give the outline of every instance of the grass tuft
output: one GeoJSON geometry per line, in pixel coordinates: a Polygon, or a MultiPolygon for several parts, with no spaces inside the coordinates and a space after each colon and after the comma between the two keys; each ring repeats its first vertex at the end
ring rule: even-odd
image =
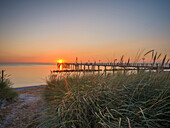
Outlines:
{"type": "Polygon", "coordinates": [[[12,85],[9,79],[2,79],[4,80],[0,79],[0,108],[1,106],[1,105],[7,102],[9,102],[15,99],[18,95],[14,90],[13,92],[13,88],[12,90],[11,85],[12,85]]]}
{"type": "Polygon", "coordinates": [[[68,128],[66,127],[83,128],[110,128],[117,127],[121,128],[128,127],[144,127],[154,128],[159,127],[165,128],[170,126],[169,116],[170,110],[170,103],[169,101],[170,93],[169,89],[170,85],[170,73],[164,72],[160,73],[144,72],[140,72],[137,74],[124,74],[117,72],[119,73],[105,75],[101,74],[79,74],[51,75],[47,81],[47,85],[45,89],[43,94],[48,108],[45,110],[38,127],[61,127],[68,128]]]}

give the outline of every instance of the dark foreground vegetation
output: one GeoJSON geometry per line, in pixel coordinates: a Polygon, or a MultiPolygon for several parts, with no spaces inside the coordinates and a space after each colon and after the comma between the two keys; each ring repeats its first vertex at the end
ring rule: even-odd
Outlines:
{"type": "Polygon", "coordinates": [[[0,107],[7,104],[9,102],[15,99],[18,95],[14,90],[13,92],[13,89],[11,87],[11,83],[9,79],[7,78],[2,78],[4,79],[0,79],[0,107]]]}
{"type": "Polygon", "coordinates": [[[170,126],[170,90],[169,92],[170,84],[170,73],[166,72],[158,73],[145,72],[141,72],[137,74],[133,73],[129,74],[122,73],[108,74],[107,75],[103,74],[79,75],[81,74],[72,75],[74,74],[54,75],[50,76],[47,82],[48,84],[45,89],[43,94],[45,99],[47,108],[40,114],[41,116],[37,119],[35,124],[39,127],[62,127],[66,128],[70,127],[77,128],[112,128],[117,127],[121,128],[130,127],[159,128],[165,128],[170,126]]]}

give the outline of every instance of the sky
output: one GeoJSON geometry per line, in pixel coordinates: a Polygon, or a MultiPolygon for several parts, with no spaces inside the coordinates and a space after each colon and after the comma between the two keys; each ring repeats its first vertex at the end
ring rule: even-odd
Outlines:
{"type": "Polygon", "coordinates": [[[35,63],[39,62],[46,63],[54,63],[59,59],[63,59],[69,62],[75,62],[75,58],[78,57],[78,61],[87,62],[101,61],[104,62],[112,61],[116,58],[118,59],[123,55],[127,58],[135,58],[138,51],[143,51],[143,54],[149,50],[154,49],[160,53],[166,54],[170,55],[170,0],[0,0],[0,63],[5,63],[12,62],[10,63],[24,62],[35,63]]]}

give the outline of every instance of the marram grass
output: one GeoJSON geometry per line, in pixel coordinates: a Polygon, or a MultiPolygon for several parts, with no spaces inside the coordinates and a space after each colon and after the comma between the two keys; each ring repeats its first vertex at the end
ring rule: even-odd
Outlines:
{"type": "Polygon", "coordinates": [[[12,87],[11,89],[12,82],[11,84],[10,79],[6,78],[5,79],[1,80],[3,79],[0,79],[0,107],[4,104],[5,105],[7,105],[3,103],[6,103],[8,100],[8,102],[13,100],[18,97],[18,96],[17,92],[13,91],[12,87]]]}
{"type": "Polygon", "coordinates": [[[47,85],[44,91],[43,96],[46,102],[47,108],[39,119],[39,123],[36,127],[49,127],[56,128],[60,127],[65,128],[124,128],[135,128],[133,127],[142,128],[165,128],[170,126],[170,90],[169,92],[170,84],[170,73],[166,72],[158,73],[145,72],[141,72],[137,74],[126,74],[122,73],[108,74],[107,75],[101,74],[82,75],[78,74],[74,75],[73,74],[55,75],[51,75],[47,81],[47,85]]]}

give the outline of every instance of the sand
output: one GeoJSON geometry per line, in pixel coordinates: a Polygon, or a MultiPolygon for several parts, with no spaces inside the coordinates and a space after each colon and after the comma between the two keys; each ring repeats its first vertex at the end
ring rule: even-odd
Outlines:
{"type": "MultiPolygon", "coordinates": [[[[0,111],[0,128],[24,128],[28,126],[28,124],[29,124],[35,119],[37,115],[41,110],[44,105],[43,101],[41,97],[41,92],[42,94],[43,87],[39,87],[35,88],[32,88],[20,90],[15,90],[17,91],[19,95],[17,99],[5,107],[1,108],[0,111]]],[[[33,127],[32,125],[31,127],[33,127]]]]}

